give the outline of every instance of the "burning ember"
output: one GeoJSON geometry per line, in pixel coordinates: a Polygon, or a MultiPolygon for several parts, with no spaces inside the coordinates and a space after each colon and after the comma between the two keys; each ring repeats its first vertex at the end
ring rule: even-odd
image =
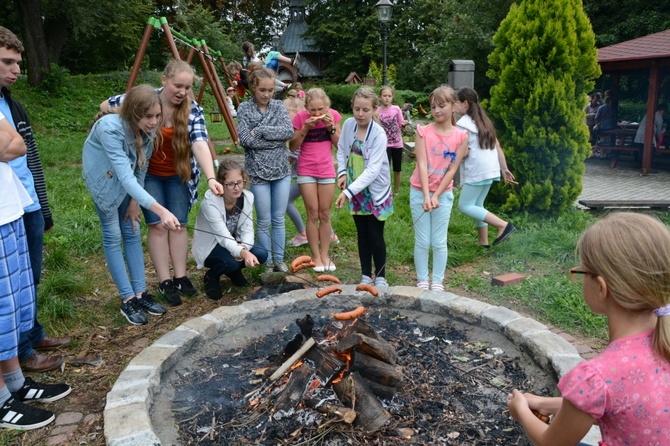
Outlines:
{"type": "Polygon", "coordinates": [[[508,357],[501,348],[486,341],[472,341],[462,332],[451,326],[425,327],[396,312],[376,311],[352,321],[340,321],[306,316],[287,327],[278,327],[274,333],[248,343],[245,347],[202,360],[187,374],[181,374],[172,408],[178,420],[181,444],[224,445],[408,445],[489,445],[528,444],[524,433],[506,412],[506,395],[513,388],[533,389],[534,393],[543,393],[542,385],[527,377],[521,368],[519,358],[508,357]]]}

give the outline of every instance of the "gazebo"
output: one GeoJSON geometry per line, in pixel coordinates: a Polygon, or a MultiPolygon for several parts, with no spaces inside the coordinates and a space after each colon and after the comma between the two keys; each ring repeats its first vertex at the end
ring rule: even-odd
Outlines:
{"type": "Polygon", "coordinates": [[[645,129],[642,168],[643,173],[648,173],[651,169],[653,142],[653,119],[658,103],[661,80],[670,73],[670,29],[657,33],[598,49],[598,61],[604,74],[608,74],[612,76],[614,95],[614,107],[618,109],[618,94],[620,75],[649,75],[649,83],[646,114],[648,124],[645,129]]]}

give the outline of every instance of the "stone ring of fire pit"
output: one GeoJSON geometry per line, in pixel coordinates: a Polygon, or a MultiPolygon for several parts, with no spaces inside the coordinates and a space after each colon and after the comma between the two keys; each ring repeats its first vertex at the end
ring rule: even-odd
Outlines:
{"type": "MultiPolygon", "coordinates": [[[[547,326],[506,308],[492,305],[446,292],[425,291],[418,288],[401,286],[388,288],[376,297],[364,292],[357,292],[354,285],[344,285],[342,295],[331,298],[317,299],[313,289],[296,290],[268,299],[249,301],[237,306],[223,306],[208,314],[188,321],[160,338],[134,358],[121,374],[108,394],[104,415],[104,433],[108,446],[145,445],[161,445],[161,440],[152,425],[150,411],[164,375],[188,352],[202,343],[244,326],[247,321],[257,321],[271,318],[278,312],[306,312],[311,310],[333,308],[337,311],[358,305],[401,310],[405,309],[453,319],[504,335],[520,349],[526,351],[539,367],[558,378],[582,361],[578,352],[569,342],[549,330],[547,326]]],[[[589,437],[599,434],[596,429],[589,437]]]]}

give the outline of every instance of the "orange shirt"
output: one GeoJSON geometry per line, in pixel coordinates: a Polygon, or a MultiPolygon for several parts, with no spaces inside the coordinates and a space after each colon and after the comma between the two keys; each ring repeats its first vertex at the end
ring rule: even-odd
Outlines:
{"type": "Polygon", "coordinates": [[[162,145],[156,149],[154,151],[149,161],[148,170],[147,172],[152,175],[165,177],[177,175],[174,165],[174,152],[172,147],[172,143],[174,135],[174,127],[161,127],[160,131],[163,139],[162,145]]]}

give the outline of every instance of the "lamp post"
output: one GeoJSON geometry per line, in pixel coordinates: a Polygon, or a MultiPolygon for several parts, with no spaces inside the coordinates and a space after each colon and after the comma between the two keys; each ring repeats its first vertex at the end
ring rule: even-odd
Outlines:
{"type": "Polygon", "coordinates": [[[393,5],[390,0],[380,0],[374,5],[377,10],[378,20],[382,29],[383,51],[383,63],[382,84],[387,86],[387,38],[388,32],[387,27],[391,20],[391,17],[393,5]]]}

